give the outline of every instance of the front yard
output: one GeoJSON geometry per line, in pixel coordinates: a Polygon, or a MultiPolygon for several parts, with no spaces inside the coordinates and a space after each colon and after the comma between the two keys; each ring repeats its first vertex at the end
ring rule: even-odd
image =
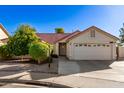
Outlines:
{"type": "MultiPolygon", "coordinates": [[[[8,60],[0,62],[0,71],[7,71],[5,72],[14,71],[21,71],[22,72],[24,71],[27,72],[25,71],[29,72],[33,72],[48,73],[52,73],[56,74],[58,71],[58,62],[53,62],[50,64],[50,68],[49,65],[49,63],[37,64],[34,62],[28,61],[28,59],[24,60],[26,61],[16,60],[10,60],[6,61],[8,60]]],[[[1,75],[0,77],[2,77],[1,75]]]]}
{"type": "Polygon", "coordinates": [[[110,62],[100,61],[68,61],[67,59],[63,58],[59,58],[59,62],[55,62],[51,63],[51,67],[49,69],[48,64],[49,63],[38,65],[40,64],[28,63],[29,62],[22,63],[15,61],[17,62],[0,62],[0,81],[6,79],[13,81],[14,80],[18,81],[19,80],[37,81],[40,83],[41,81],[54,83],[62,85],[64,85],[72,87],[124,87],[124,62],[123,60],[121,61],[116,62],[116,60],[114,63],[110,62]],[[57,74],[58,71],[62,73],[64,74],[57,74]]]}

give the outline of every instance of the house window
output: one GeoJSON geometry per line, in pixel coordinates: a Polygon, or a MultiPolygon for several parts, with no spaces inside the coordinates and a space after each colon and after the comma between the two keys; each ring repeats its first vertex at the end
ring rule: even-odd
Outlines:
{"type": "Polygon", "coordinates": [[[102,45],[98,44],[96,45],[99,47],[102,45]]]}
{"type": "Polygon", "coordinates": [[[78,44],[75,44],[75,47],[78,47],[78,44]]]}
{"type": "Polygon", "coordinates": [[[95,47],[96,47],[96,45],[92,45],[95,47]]]}
{"type": "Polygon", "coordinates": [[[109,45],[106,46],[109,47],[109,45]]]}
{"type": "Polygon", "coordinates": [[[91,45],[88,45],[88,47],[91,47],[91,45]]]}
{"type": "Polygon", "coordinates": [[[107,45],[103,44],[102,46],[105,47],[107,45]]]}
{"type": "Polygon", "coordinates": [[[108,43],[115,43],[112,41],[110,42],[108,43]]]}
{"type": "Polygon", "coordinates": [[[95,37],[95,30],[91,30],[90,35],[92,36],[90,37],[95,37]]]}
{"type": "Polygon", "coordinates": [[[87,44],[84,44],[84,46],[87,46],[87,44]]]}
{"type": "Polygon", "coordinates": [[[79,44],[79,46],[82,46],[82,44],[79,44]]]}

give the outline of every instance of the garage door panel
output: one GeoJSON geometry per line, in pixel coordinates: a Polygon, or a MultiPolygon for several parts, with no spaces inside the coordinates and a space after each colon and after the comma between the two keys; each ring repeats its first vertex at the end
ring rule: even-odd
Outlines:
{"type": "Polygon", "coordinates": [[[74,46],[74,52],[73,50],[74,54],[73,52],[74,56],[74,59],[79,60],[111,60],[111,45],[109,44],[108,46],[108,44],[105,46],[95,46],[95,47],[91,44],[90,48],[89,46],[74,46]]]}

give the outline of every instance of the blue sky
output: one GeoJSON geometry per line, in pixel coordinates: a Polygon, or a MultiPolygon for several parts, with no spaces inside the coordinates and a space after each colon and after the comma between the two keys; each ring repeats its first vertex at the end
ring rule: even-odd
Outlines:
{"type": "Polygon", "coordinates": [[[37,32],[47,33],[50,32],[54,32],[54,28],[59,27],[61,27],[65,29],[65,32],[72,32],[78,29],[81,30],[83,30],[90,26],[94,25],[116,36],[118,36],[120,27],[122,27],[122,23],[124,22],[124,6],[100,6],[96,5],[96,6],[91,5],[73,6],[59,6],[61,5],[55,6],[51,5],[51,6],[42,5],[40,6],[14,6],[10,5],[12,6],[0,6],[0,23],[2,23],[10,34],[13,34],[18,26],[21,24],[29,24],[35,28],[36,28],[37,32]]]}

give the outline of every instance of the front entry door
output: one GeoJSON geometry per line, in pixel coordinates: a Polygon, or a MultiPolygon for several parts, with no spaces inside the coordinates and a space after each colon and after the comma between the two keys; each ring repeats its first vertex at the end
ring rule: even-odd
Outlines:
{"type": "Polygon", "coordinates": [[[62,56],[66,56],[66,43],[59,43],[59,55],[62,56]]]}

